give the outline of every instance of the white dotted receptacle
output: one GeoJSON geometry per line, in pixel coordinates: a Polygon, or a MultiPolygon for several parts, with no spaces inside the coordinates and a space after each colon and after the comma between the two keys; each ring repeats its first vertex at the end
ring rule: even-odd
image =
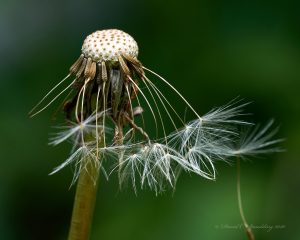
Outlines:
{"type": "Polygon", "coordinates": [[[107,61],[118,62],[118,54],[125,54],[137,59],[138,53],[138,46],[135,40],[128,34],[120,30],[114,29],[105,30],[97,31],[88,36],[84,41],[82,48],[82,52],[86,58],[90,57],[93,61],[98,62],[107,61]]]}

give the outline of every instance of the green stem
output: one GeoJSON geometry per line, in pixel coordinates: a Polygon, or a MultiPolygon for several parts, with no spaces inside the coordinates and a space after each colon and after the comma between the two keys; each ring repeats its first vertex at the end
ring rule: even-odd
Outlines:
{"type": "Polygon", "coordinates": [[[77,186],[74,203],[72,216],[69,234],[68,240],[88,240],[90,232],[92,221],[94,209],[96,197],[98,184],[97,183],[99,173],[99,169],[92,160],[87,159],[88,162],[85,164],[85,168],[82,169],[79,176],[77,186]]]}
{"type": "Polygon", "coordinates": [[[255,238],[251,228],[248,223],[245,217],[243,209],[241,195],[240,178],[240,160],[241,159],[237,158],[237,190],[238,200],[239,212],[242,219],[243,224],[248,238],[250,240],[255,240],[255,238]]]}

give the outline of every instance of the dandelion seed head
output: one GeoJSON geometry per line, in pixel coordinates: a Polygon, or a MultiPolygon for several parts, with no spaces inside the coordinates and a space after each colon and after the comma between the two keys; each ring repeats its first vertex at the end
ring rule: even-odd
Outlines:
{"type": "Polygon", "coordinates": [[[120,30],[114,29],[110,29],[106,30],[96,31],[95,32],[87,36],[83,44],[82,48],[82,52],[86,58],[90,57],[93,61],[98,62],[106,61],[117,62],[118,60],[118,55],[127,55],[136,58],[138,55],[138,46],[136,42],[133,37],[126,33],[120,30]]]}
{"type": "Polygon", "coordinates": [[[29,115],[34,116],[43,111],[67,91],[70,91],[62,104],[68,125],[64,127],[50,139],[50,145],[57,145],[65,141],[71,142],[73,146],[70,156],[61,165],[54,169],[54,173],[71,164],[75,166],[74,181],[85,168],[87,163],[91,163],[106,174],[107,167],[112,172],[118,172],[120,186],[127,180],[131,181],[136,192],[136,185],[140,185],[142,189],[147,186],[157,192],[164,190],[166,183],[174,189],[180,170],[191,172],[210,180],[214,180],[216,176],[215,161],[220,160],[226,161],[230,157],[240,155],[252,155],[270,152],[277,150],[271,146],[279,141],[272,139],[274,133],[266,134],[268,127],[260,131],[254,132],[246,137],[239,148],[235,148],[237,142],[241,137],[238,127],[251,125],[246,121],[238,119],[244,115],[242,108],[248,104],[236,99],[221,107],[213,109],[205,115],[200,116],[184,96],[169,82],[158,74],[147,68],[138,60],[138,46],[135,40],[125,32],[115,29],[108,29],[94,32],[85,38],[82,48],[82,53],[70,68],[68,75],[51,89],[31,111],[29,115]],[[151,73],[165,86],[172,90],[194,115],[194,119],[186,122],[176,109],[175,104],[178,99],[170,99],[159,86],[146,75],[151,73]],[[155,129],[156,137],[152,136],[153,131],[148,126],[149,119],[143,117],[144,107],[149,109],[155,129]],[[174,132],[168,133],[166,128],[171,123],[174,132]],[[68,81],[67,86],[59,90],[68,81]],[[44,104],[52,95],[51,100],[44,104]]]}

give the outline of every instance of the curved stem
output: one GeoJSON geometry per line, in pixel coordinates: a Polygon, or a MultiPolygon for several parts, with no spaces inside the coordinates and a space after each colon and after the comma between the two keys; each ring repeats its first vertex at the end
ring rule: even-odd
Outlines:
{"type": "Polygon", "coordinates": [[[89,239],[90,230],[91,228],[94,209],[95,203],[98,184],[99,167],[95,164],[93,159],[85,159],[86,163],[82,163],[85,167],[81,171],[78,180],[74,203],[72,216],[70,228],[69,233],[68,240],[85,240],[89,239]]]}
{"type": "Polygon", "coordinates": [[[237,194],[238,200],[239,212],[242,219],[243,223],[247,236],[249,240],[255,240],[255,238],[251,228],[248,223],[245,217],[243,209],[241,195],[240,178],[240,160],[241,159],[237,158],[237,194]]]}

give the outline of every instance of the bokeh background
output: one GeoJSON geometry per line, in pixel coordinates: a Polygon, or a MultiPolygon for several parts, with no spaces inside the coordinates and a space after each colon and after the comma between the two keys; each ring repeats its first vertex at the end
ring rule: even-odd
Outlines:
{"type": "MultiPolygon", "coordinates": [[[[0,239],[66,239],[72,207],[75,187],[69,188],[72,176],[71,168],[67,168],[53,176],[48,176],[49,172],[68,156],[70,148],[68,144],[54,148],[47,145],[49,134],[57,123],[50,119],[59,102],[34,119],[29,119],[27,114],[31,107],[56,83],[67,73],[69,66],[79,57],[81,45],[85,36],[98,29],[119,28],[131,34],[139,42],[140,52],[139,58],[145,65],[166,77],[180,90],[200,113],[205,113],[213,107],[223,105],[237,96],[253,103],[245,111],[253,113],[248,119],[263,123],[274,117],[279,128],[278,137],[287,139],[281,145],[285,152],[254,159],[242,163],[242,192],[246,216],[249,222],[255,226],[254,232],[258,239],[300,239],[299,225],[300,179],[299,168],[300,144],[300,43],[299,14],[300,4],[295,1],[228,1],[190,0],[180,1],[162,0],[140,1],[136,0],[92,1],[76,1],[0,0],[0,109],[1,113],[0,124],[0,239]]],[[[147,190],[139,191],[137,197],[130,188],[120,191],[115,176],[108,181],[101,179],[91,239],[187,240],[208,239],[247,239],[239,225],[241,221],[238,211],[236,191],[236,165],[219,162],[217,166],[218,178],[216,182],[210,182],[194,175],[183,174],[179,179],[175,193],[170,190],[158,196],[147,190]]],[[[178,108],[184,107],[178,103],[178,108]]]]}

